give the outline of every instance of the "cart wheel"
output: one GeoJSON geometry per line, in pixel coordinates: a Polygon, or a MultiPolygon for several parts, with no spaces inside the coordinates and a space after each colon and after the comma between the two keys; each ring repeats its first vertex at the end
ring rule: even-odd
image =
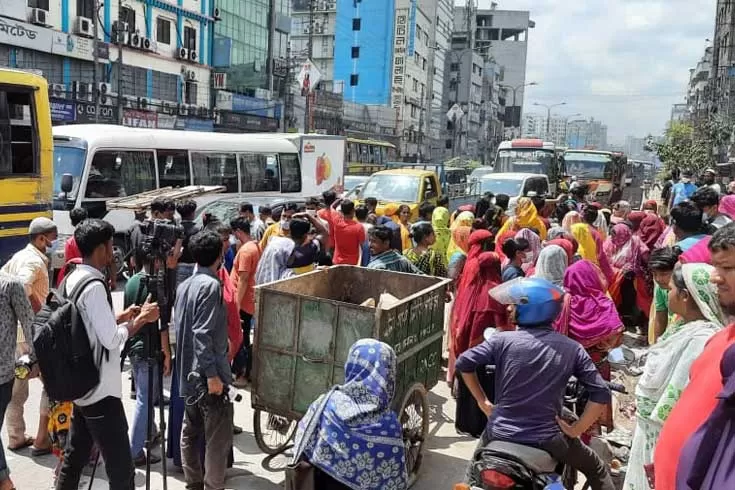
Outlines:
{"type": "Polygon", "coordinates": [[[428,398],[423,384],[415,383],[409,387],[403,399],[399,414],[406,454],[406,464],[410,487],[416,481],[422,460],[422,456],[425,440],[428,434],[429,426],[428,398]]]}
{"type": "Polygon", "coordinates": [[[254,409],[254,434],[257,445],[263,452],[269,455],[275,455],[284,451],[293,437],[297,427],[297,421],[291,421],[286,418],[263,411],[259,409],[254,409]]]}

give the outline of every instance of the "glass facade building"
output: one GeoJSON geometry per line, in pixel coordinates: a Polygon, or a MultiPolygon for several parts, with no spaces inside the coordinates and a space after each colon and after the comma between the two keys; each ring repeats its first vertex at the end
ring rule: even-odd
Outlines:
{"type": "Polygon", "coordinates": [[[218,39],[225,38],[232,41],[228,43],[229,57],[224,53],[220,53],[220,59],[229,59],[229,66],[225,66],[220,62],[220,66],[214,69],[227,73],[227,90],[237,91],[259,88],[268,89],[267,67],[270,17],[270,0],[218,0],[217,4],[220,10],[221,20],[215,23],[215,46],[222,45],[217,43],[218,39]]]}

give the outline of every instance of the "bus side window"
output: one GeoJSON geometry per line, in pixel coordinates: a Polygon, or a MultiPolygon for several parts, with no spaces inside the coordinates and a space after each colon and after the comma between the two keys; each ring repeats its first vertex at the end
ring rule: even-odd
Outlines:
{"type": "Polygon", "coordinates": [[[170,187],[177,188],[190,185],[191,181],[190,168],[187,150],[158,150],[157,155],[158,169],[159,187],[170,187]]]}
{"type": "Polygon", "coordinates": [[[279,191],[278,167],[275,156],[252,153],[240,153],[238,157],[240,167],[241,183],[241,192],[279,191]]]}
{"type": "Polygon", "coordinates": [[[130,151],[100,150],[95,153],[89,171],[85,195],[86,198],[107,198],[128,196],[155,189],[155,172],[153,151],[130,151]]]}
{"type": "Polygon", "coordinates": [[[299,158],[298,154],[292,153],[283,153],[279,155],[281,179],[281,193],[301,192],[301,171],[299,158]]]}
{"type": "Polygon", "coordinates": [[[230,193],[234,193],[238,192],[238,185],[237,158],[234,153],[198,153],[192,152],[191,156],[193,169],[194,185],[216,185],[225,186],[225,192],[230,193]]]}
{"type": "Polygon", "coordinates": [[[32,91],[0,86],[0,175],[27,175],[39,173],[38,152],[36,148],[38,142],[36,138],[36,123],[33,110],[32,91]]]}

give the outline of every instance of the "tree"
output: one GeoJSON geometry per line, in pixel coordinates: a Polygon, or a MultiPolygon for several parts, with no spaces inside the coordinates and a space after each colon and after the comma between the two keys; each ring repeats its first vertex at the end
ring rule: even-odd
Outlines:
{"type": "Polygon", "coordinates": [[[651,150],[656,152],[668,173],[688,169],[697,174],[714,164],[726,154],[731,136],[732,128],[719,118],[712,118],[696,125],[686,121],[672,121],[666,131],[664,142],[654,142],[649,145],[651,150]]]}

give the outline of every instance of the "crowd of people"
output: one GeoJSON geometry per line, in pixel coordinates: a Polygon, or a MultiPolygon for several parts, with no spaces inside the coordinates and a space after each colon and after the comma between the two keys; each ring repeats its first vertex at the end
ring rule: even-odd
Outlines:
{"type": "MultiPolygon", "coordinates": [[[[146,253],[144,230],[139,222],[130,230],[132,276],[125,285],[125,310],[115,315],[109,297],[114,284],[111,225],[75,208],[70,214],[76,231],[65,247],[67,263],[57,285],[67,294],[88,275],[106,279],[83,290],[78,306],[95,354],[100,354],[100,386],[77,401],[54,401],[42,396],[38,433],[26,436],[22,409],[28,396],[28,379],[15,379],[15,361],[22,354],[34,358],[31,323],[50,292],[47,254],[57,238],[56,224],[45,218],[34,219],[29,228],[29,243],[0,270],[0,338],[6,339],[0,351],[0,416],[7,425],[10,451],[31,446],[35,457],[52,452],[58,456],[57,489],[77,488],[82,471],[98,451],[104,459],[111,488],[132,488],[134,468],[165,456],[146,453],[146,441],[162,435],[148,420],[150,399],[163,404],[156,382],[164,375],[173,375],[168,424],[168,455],[183,471],[189,488],[224,488],[225,469],[232,463],[233,413],[226,386],[246,387],[250,381],[253,355],[251,338],[256,286],[333,265],[348,265],[453,279],[447,380],[456,396],[463,386],[457,374],[492,356],[483,334],[489,326],[503,333],[523,330],[523,324],[491,290],[526,277],[546,281],[559,291],[559,309],[547,329],[569,339],[567,369],[583,374],[600,408],[583,432],[552,420],[556,432],[584,439],[614,425],[609,393],[602,380],[610,380],[609,352],[621,344],[626,328],[644,337],[649,344],[648,359],[636,390],[637,422],[625,485],[626,490],[648,488],[655,475],[656,489],[726,488],[702,484],[732,478],[721,462],[729,449],[712,438],[729,428],[733,335],[726,316],[735,309],[735,195],[722,195],[707,171],[699,187],[692,182],[690,173],[684,172],[663,203],[647,200],[638,212],[625,201],[610,202],[608,207],[587,200],[585,185],[575,185],[550,209],[546,199],[536,196],[518,198],[512,205],[507,195],[485,195],[476,203],[451,212],[446,199],[417,206],[389,204],[378,210],[378,200],[368,197],[363,205],[341,200],[330,190],[301,209],[289,203],[275,218],[268,208],[242,203],[238,216],[228,222],[208,213],[196,222],[196,202],[158,198],[151,204],[151,219],[172,221],[178,211],[181,228],[166,258],[146,253]],[[121,360],[130,359],[136,407],[130,430],[122,407],[121,360]],[[171,297],[151,299],[147,287],[151,270],[163,268],[171,297]],[[169,324],[177,331],[175,353],[169,343],[169,324]]],[[[372,397],[376,401],[362,415],[390,426],[395,356],[388,345],[367,342],[353,346],[351,353],[362,358],[346,366],[346,382],[331,403],[315,402],[309,411],[333,411],[332,420],[344,420],[343,432],[360,431],[340,409],[339,397],[372,397]]],[[[362,488],[333,467],[325,456],[333,445],[310,427],[306,416],[298,435],[305,454],[322,462],[320,469],[351,488],[362,488]]],[[[608,481],[595,456],[576,444],[574,451],[595,488],[609,489],[608,481]]],[[[380,473],[385,488],[405,488],[405,470],[380,473]]],[[[521,430],[505,419],[494,433],[492,415],[483,441],[521,430]]],[[[14,489],[4,454],[0,448],[0,490],[14,489]]],[[[539,434],[554,432],[548,422],[530,439],[564,458],[558,447],[539,440],[539,434]]],[[[546,340],[545,334],[518,339],[520,352],[546,340]]],[[[528,389],[515,402],[520,407],[533,397],[528,389]]],[[[399,445],[399,433],[385,440],[386,448],[399,445]]],[[[533,423],[522,423],[523,434],[534,432],[533,423]]],[[[553,412],[555,400],[538,400],[553,412]]],[[[397,466],[403,455],[393,450],[397,466]]],[[[552,362],[548,352],[538,359],[552,362]]],[[[469,382],[473,398],[480,396],[469,382]]]]}

